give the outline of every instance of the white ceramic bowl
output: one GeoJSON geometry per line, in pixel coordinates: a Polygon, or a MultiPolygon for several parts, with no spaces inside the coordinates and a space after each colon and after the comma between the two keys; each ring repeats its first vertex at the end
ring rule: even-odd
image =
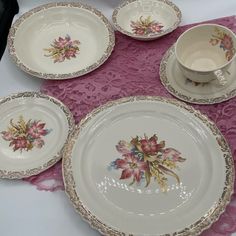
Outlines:
{"type": "Polygon", "coordinates": [[[114,10],[112,18],[115,27],[122,33],[139,40],[152,40],[158,38],[171,32],[177,28],[181,21],[182,15],[180,9],[176,5],[171,2],[167,0],[129,0],[124,2],[118,7],[114,10]]]}
{"type": "Polygon", "coordinates": [[[10,31],[8,41],[9,52],[17,66],[24,71],[34,76],[46,79],[67,79],[80,76],[90,72],[97,68],[107,60],[113,49],[115,41],[113,29],[109,22],[103,14],[97,10],[89,6],[78,3],[50,3],[33,9],[20,17],[13,25],[10,31]]]}
{"type": "Polygon", "coordinates": [[[226,27],[220,25],[214,24],[200,24],[185,31],[178,39],[176,43],[175,50],[175,55],[178,62],[180,68],[184,76],[195,82],[206,83],[211,81],[217,79],[220,84],[223,85],[227,82],[226,75],[229,68],[232,62],[236,56],[236,35],[231,30],[226,27]]]}

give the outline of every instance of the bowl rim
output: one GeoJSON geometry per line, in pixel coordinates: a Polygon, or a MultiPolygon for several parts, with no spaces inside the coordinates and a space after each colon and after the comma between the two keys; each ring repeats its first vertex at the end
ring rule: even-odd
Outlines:
{"type": "Polygon", "coordinates": [[[187,34],[197,29],[208,27],[217,27],[222,29],[231,34],[235,39],[236,42],[236,34],[230,29],[223,25],[211,23],[203,23],[194,26],[190,28],[185,31],[180,35],[175,43],[174,50],[175,56],[178,63],[187,70],[189,71],[205,74],[211,73],[218,70],[221,70],[230,65],[236,57],[236,51],[232,58],[228,61],[219,66],[216,69],[206,70],[203,71],[198,69],[193,69],[186,65],[180,58],[180,57],[177,52],[177,49],[181,39],[187,34]]]}
{"type": "Polygon", "coordinates": [[[153,39],[158,38],[167,34],[173,31],[178,27],[181,22],[182,18],[182,14],[181,11],[177,5],[176,5],[172,2],[168,0],[155,0],[153,1],[160,2],[167,5],[173,9],[176,14],[177,20],[172,26],[165,30],[160,33],[157,33],[149,35],[137,35],[126,30],[122,28],[119,24],[117,20],[117,16],[118,16],[120,10],[124,7],[135,2],[140,2],[144,1],[145,3],[145,0],[127,0],[122,3],[113,11],[112,18],[113,24],[116,29],[122,33],[128,36],[138,39],[144,39],[142,40],[149,39],[153,39]]]}
{"type": "Polygon", "coordinates": [[[86,4],[75,2],[58,2],[56,3],[50,3],[41,5],[32,9],[28,11],[22,15],[15,21],[11,27],[8,35],[7,44],[8,49],[10,56],[15,64],[22,70],[27,73],[33,76],[44,79],[51,80],[62,80],[76,78],[88,73],[96,69],[101,65],[108,59],[112,52],[114,48],[115,44],[115,35],[114,30],[112,26],[106,17],[100,11],[93,7],[86,4]],[[104,24],[108,31],[108,43],[107,47],[104,51],[104,53],[97,61],[90,65],[85,68],[69,73],[48,73],[42,72],[35,70],[24,64],[17,54],[17,51],[14,44],[14,40],[17,32],[25,21],[35,14],[39,13],[52,8],[60,8],[64,8],[63,7],[80,9],[91,12],[97,16],[104,24]]]}

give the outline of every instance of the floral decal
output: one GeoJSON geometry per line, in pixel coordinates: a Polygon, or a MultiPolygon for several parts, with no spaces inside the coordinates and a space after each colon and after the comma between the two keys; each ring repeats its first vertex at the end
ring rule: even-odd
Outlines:
{"type": "Polygon", "coordinates": [[[203,82],[205,83],[200,82],[196,82],[191,80],[187,78],[186,77],[185,84],[190,85],[194,85],[194,87],[201,87],[199,86],[203,87],[209,84],[211,82],[203,82]]]}
{"type": "Polygon", "coordinates": [[[12,147],[14,152],[18,150],[21,152],[24,150],[27,151],[32,150],[34,146],[35,147],[40,149],[45,145],[44,141],[41,136],[45,136],[51,132],[51,130],[45,129],[45,124],[40,121],[33,120],[35,121],[30,120],[26,123],[23,117],[24,116],[20,116],[18,121],[17,123],[13,123],[13,119],[10,120],[10,124],[7,130],[8,131],[2,131],[1,134],[3,139],[9,142],[10,142],[9,146],[12,147]]]}
{"type": "Polygon", "coordinates": [[[150,16],[149,16],[145,19],[143,19],[143,16],[141,16],[138,21],[131,21],[131,27],[133,32],[138,35],[148,35],[162,32],[162,28],[164,27],[161,23],[154,21],[152,21],[150,16]]]}
{"type": "Polygon", "coordinates": [[[227,34],[223,31],[222,31],[216,27],[215,29],[215,33],[210,40],[211,45],[214,46],[219,44],[220,48],[222,48],[225,52],[225,56],[228,61],[230,61],[233,57],[236,51],[235,47],[234,49],[233,41],[232,37],[228,34],[227,34]]]}
{"type": "Polygon", "coordinates": [[[54,63],[58,62],[62,62],[66,59],[70,60],[71,58],[75,58],[79,51],[80,50],[78,46],[80,45],[80,44],[79,40],[76,40],[72,41],[69,35],[66,35],[65,38],[59,37],[58,40],[54,40],[53,44],[51,44],[51,48],[45,49],[44,50],[49,53],[44,55],[47,57],[51,57],[54,61],[54,63]]]}
{"type": "Polygon", "coordinates": [[[166,192],[168,187],[167,183],[168,181],[167,176],[172,176],[180,183],[179,177],[173,170],[178,168],[178,163],[186,161],[186,159],[182,158],[180,152],[173,148],[165,148],[165,141],[158,142],[158,137],[154,134],[150,139],[145,135],[142,137],[138,137],[134,138],[129,142],[121,140],[116,147],[117,151],[122,154],[122,158],[119,158],[112,162],[111,162],[109,167],[117,170],[120,169],[122,170],[120,179],[132,179],[130,185],[141,182],[141,180],[145,180],[146,184],[146,188],[150,183],[153,178],[159,185],[162,191],[166,192]]]}

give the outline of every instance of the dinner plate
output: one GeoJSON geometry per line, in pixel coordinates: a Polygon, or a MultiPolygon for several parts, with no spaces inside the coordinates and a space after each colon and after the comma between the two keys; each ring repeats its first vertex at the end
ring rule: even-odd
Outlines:
{"type": "Polygon", "coordinates": [[[45,79],[68,79],[80,76],[90,72],[102,65],[109,57],[113,49],[115,42],[114,32],[112,27],[107,19],[101,12],[90,6],[79,3],[50,3],[35,8],[24,14],[14,23],[9,32],[8,43],[9,52],[17,66],[24,71],[34,76],[45,79]]]}
{"type": "Polygon", "coordinates": [[[234,162],[228,144],[214,123],[198,111],[193,108],[175,100],[158,97],[144,97],[130,97],[110,102],[96,109],[80,122],[67,143],[63,155],[63,174],[66,192],[76,209],[87,222],[101,233],[105,235],[140,235],[197,235],[216,221],[230,200],[233,189],[234,177],[234,162]]]}
{"type": "Polygon", "coordinates": [[[224,86],[220,85],[217,79],[207,83],[200,83],[194,82],[184,76],[179,67],[176,59],[173,44],[167,51],[163,57],[160,66],[160,79],[163,85],[167,90],[170,93],[174,96],[182,100],[190,103],[199,104],[214,104],[223,102],[228,100],[236,96],[236,78],[235,80],[236,72],[236,60],[234,60],[225,75],[227,82],[224,86]]]}
{"type": "Polygon", "coordinates": [[[1,121],[0,126],[0,178],[18,179],[35,175],[49,168],[61,159],[63,147],[74,127],[74,120],[72,114],[66,106],[58,100],[49,96],[34,92],[25,92],[8,96],[0,100],[0,117],[1,121]]]}
{"type": "Polygon", "coordinates": [[[121,3],[114,11],[112,17],[113,23],[117,30],[126,35],[139,40],[153,40],[165,35],[171,32],[177,28],[181,21],[182,15],[180,9],[173,3],[167,0],[129,0],[121,3]]]}

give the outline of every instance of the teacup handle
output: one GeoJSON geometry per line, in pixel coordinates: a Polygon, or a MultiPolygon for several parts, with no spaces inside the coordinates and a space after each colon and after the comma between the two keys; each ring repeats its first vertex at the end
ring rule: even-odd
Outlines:
{"type": "Polygon", "coordinates": [[[223,70],[217,70],[215,71],[214,72],[214,73],[220,85],[222,85],[222,86],[226,84],[227,82],[227,80],[222,71],[223,70]]]}

